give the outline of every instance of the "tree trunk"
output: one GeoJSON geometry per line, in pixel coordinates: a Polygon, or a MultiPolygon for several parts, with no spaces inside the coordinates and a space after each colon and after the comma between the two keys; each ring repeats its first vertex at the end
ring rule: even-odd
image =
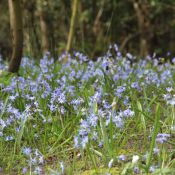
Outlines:
{"type": "Polygon", "coordinates": [[[143,0],[133,0],[133,6],[136,13],[137,18],[138,22],[139,31],[140,35],[140,56],[144,57],[148,55],[150,51],[150,47],[149,45],[151,44],[151,40],[153,36],[152,35],[152,31],[149,16],[149,12],[147,6],[148,6],[147,1],[143,0]]]}
{"type": "MultiPolygon", "coordinates": [[[[94,22],[92,28],[94,44],[93,51],[93,57],[95,57],[99,56],[100,52],[101,52],[101,48],[104,48],[104,43],[106,43],[106,38],[104,34],[103,21],[102,23],[101,18],[103,14],[105,8],[106,0],[101,0],[99,5],[99,9],[97,9],[97,13],[94,19],[94,22]]],[[[94,5],[96,4],[93,5],[95,6],[98,4],[94,5]]]]}
{"type": "Polygon", "coordinates": [[[26,48],[28,55],[33,57],[34,58],[39,58],[41,55],[41,44],[39,40],[40,39],[38,35],[37,27],[38,27],[37,19],[35,15],[37,11],[36,12],[37,4],[36,0],[32,0],[28,1],[29,0],[23,0],[23,6],[24,10],[23,13],[25,17],[25,20],[23,25],[24,31],[24,47],[26,48]]]}
{"type": "Polygon", "coordinates": [[[74,0],[72,6],[72,13],[70,27],[68,38],[66,49],[66,51],[69,51],[71,48],[73,38],[75,26],[75,22],[77,13],[78,3],[79,0],[74,0]]]}
{"type": "Polygon", "coordinates": [[[40,20],[41,36],[42,46],[43,54],[44,54],[49,51],[50,51],[50,47],[49,34],[48,23],[47,18],[48,16],[46,15],[48,15],[46,11],[46,8],[44,3],[49,3],[46,1],[44,2],[41,0],[36,1],[38,2],[38,13],[40,20]]]}
{"type": "Polygon", "coordinates": [[[19,69],[22,57],[23,43],[23,28],[22,15],[21,0],[8,0],[9,4],[10,22],[12,34],[13,51],[11,59],[9,65],[8,71],[10,72],[17,73],[19,69]]]}

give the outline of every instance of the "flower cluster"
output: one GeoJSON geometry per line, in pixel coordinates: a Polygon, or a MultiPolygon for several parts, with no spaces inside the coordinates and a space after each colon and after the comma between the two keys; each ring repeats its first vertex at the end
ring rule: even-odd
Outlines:
{"type": "MultiPolygon", "coordinates": [[[[92,148],[102,152],[107,153],[109,149],[114,149],[120,145],[124,136],[128,134],[126,126],[132,127],[140,122],[147,124],[142,116],[151,116],[154,112],[151,107],[154,102],[153,97],[155,97],[161,101],[166,101],[167,105],[175,106],[175,98],[173,86],[174,82],[173,77],[175,77],[174,68],[170,63],[162,64],[158,65],[158,59],[149,57],[136,63],[134,56],[129,53],[124,56],[120,53],[117,45],[111,45],[105,55],[96,59],[96,61],[92,61],[87,56],[80,52],[76,52],[72,55],[64,52],[57,60],[52,58],[48,52],[37,64],[34,60],[27,58],[23,58],[21,65],[21,76],[13,76],[6,82],[0,82],[0,141],[7,143],[8,146],[12,144],[25,145],[31,144],[30,147],[23,147],[22,151],[25,157],[29,166],[36,167],[36,174],[42,171],[40,165],[44,164],[44,157],[39,151],[42,143],[45,144],[45,152],[50,151],[71,138],[74,143],[74,148],[79,149],[86,149],[88,145],[92,148]],[[68,61],[65,63],[60,62],[66,57],[68,61]],[[137,107],[140,102],[142,107],[137,107]],[[159,91],[163,91],[161,95],[159,91]]],[[[168,134],[161,133],[157,135],[156,142],[163,143],[172,137],[168,134]]],[[[120,163],[125,160],[127,156],[121,155],[118,158],[120,163]]],[[[107,167],[111,168],[115,161],[111,158],[107,167]]],[[[132,169],[137,175],[140,171],[137,165],[132,169]]],[[[6,67],[0,60],[0,69],[4,70],[6,67]]],[[[133,162],[137,162],[139,157],[133,157],[133,162]]],[[[157,155],[160,151],[155,148],[154,151],[157,155]]],[[[62,162],[60,165],[63,173],[64,169],[62,162]]],[[[152,122],[154,119],[150,117],[152,122]]]]}

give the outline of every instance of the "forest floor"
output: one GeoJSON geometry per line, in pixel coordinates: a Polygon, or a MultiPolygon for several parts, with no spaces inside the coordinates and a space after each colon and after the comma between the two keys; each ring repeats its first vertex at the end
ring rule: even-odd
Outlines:
{"type": "Polygon", "coordinates": [[[21,68],[18,76],[6,72],[6,63],[0,62],[1,73],[0,78],[0,170],[1,174],[21,174],[78,175],[105,174],[103,175],[152,174],[161,174],[174,175],[175,173],[175,101],[175,66],[169,63],[159,64],[157,58],[147,58],[131,64],[127,57],[129,56],[131,60],[135,58],[131,55],[121,56],[118,50],[109,51],[95,62],[89,60],[87,56],[77,52],[73,55],[68,56],[69,60],[66,64],[61,62],[65,55],[61,55],[57,61],[46,55],[39,62],[28,58],[23,58],[21,68]]]}

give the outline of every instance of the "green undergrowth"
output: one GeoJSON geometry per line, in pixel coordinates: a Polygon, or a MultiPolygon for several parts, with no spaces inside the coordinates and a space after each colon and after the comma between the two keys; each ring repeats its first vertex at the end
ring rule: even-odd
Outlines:
{"type": "Polygon", "coordinates": [[[31,59],[21,66],[20,75],[11,74],[4,71],[0,73],[0,173],[5,174],[34,174],[65,175],[107,175],[154,174],[171,175],[175,174],[175,146],[174,142],[175,134],[175,110],[174,106],[175,102],[175,72],[173,65],[161,65],[153,66],[148,60],[146,65],[141,62],[132,67],[124,58],[123,59],[109,63],[109,70],[104,66],[106,63],[103,59],[96,62],[79,61],[73,60],[66,64],[62,64],[51,59],[44,59],[37,63],[30,63],[31,59]]]}

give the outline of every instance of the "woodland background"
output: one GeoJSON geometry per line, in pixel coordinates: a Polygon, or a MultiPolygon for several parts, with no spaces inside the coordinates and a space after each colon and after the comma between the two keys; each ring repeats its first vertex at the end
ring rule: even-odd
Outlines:
{"type": "MultiPolygon", "coordinates": [[[[120,49],[123,53],[129,52],[142,57],[155,52],[159,55],[164,56],[171,54],[172,58],[175,54],[175,0],[79,0],[77,4],[77,13],[75,23],[75,28],[72,40],[70,51],[78,50],[88,55],[93,58],[105,52],[110,44],[117,43],[120,49]]],[[[49,50],[55,58],[62,52],[66,50],[66,48],[72,13],[73,5],[73,1],[69,0],[22,0],[23,31],[24,35],[23,50],[23,55],[38,58],[46,51],[49,50]]],[[[8,4],[8,0],[0,0],[0,53],[4,59],[10,59],[12,52],[12,41],[10,27],[8,4]]]]}

